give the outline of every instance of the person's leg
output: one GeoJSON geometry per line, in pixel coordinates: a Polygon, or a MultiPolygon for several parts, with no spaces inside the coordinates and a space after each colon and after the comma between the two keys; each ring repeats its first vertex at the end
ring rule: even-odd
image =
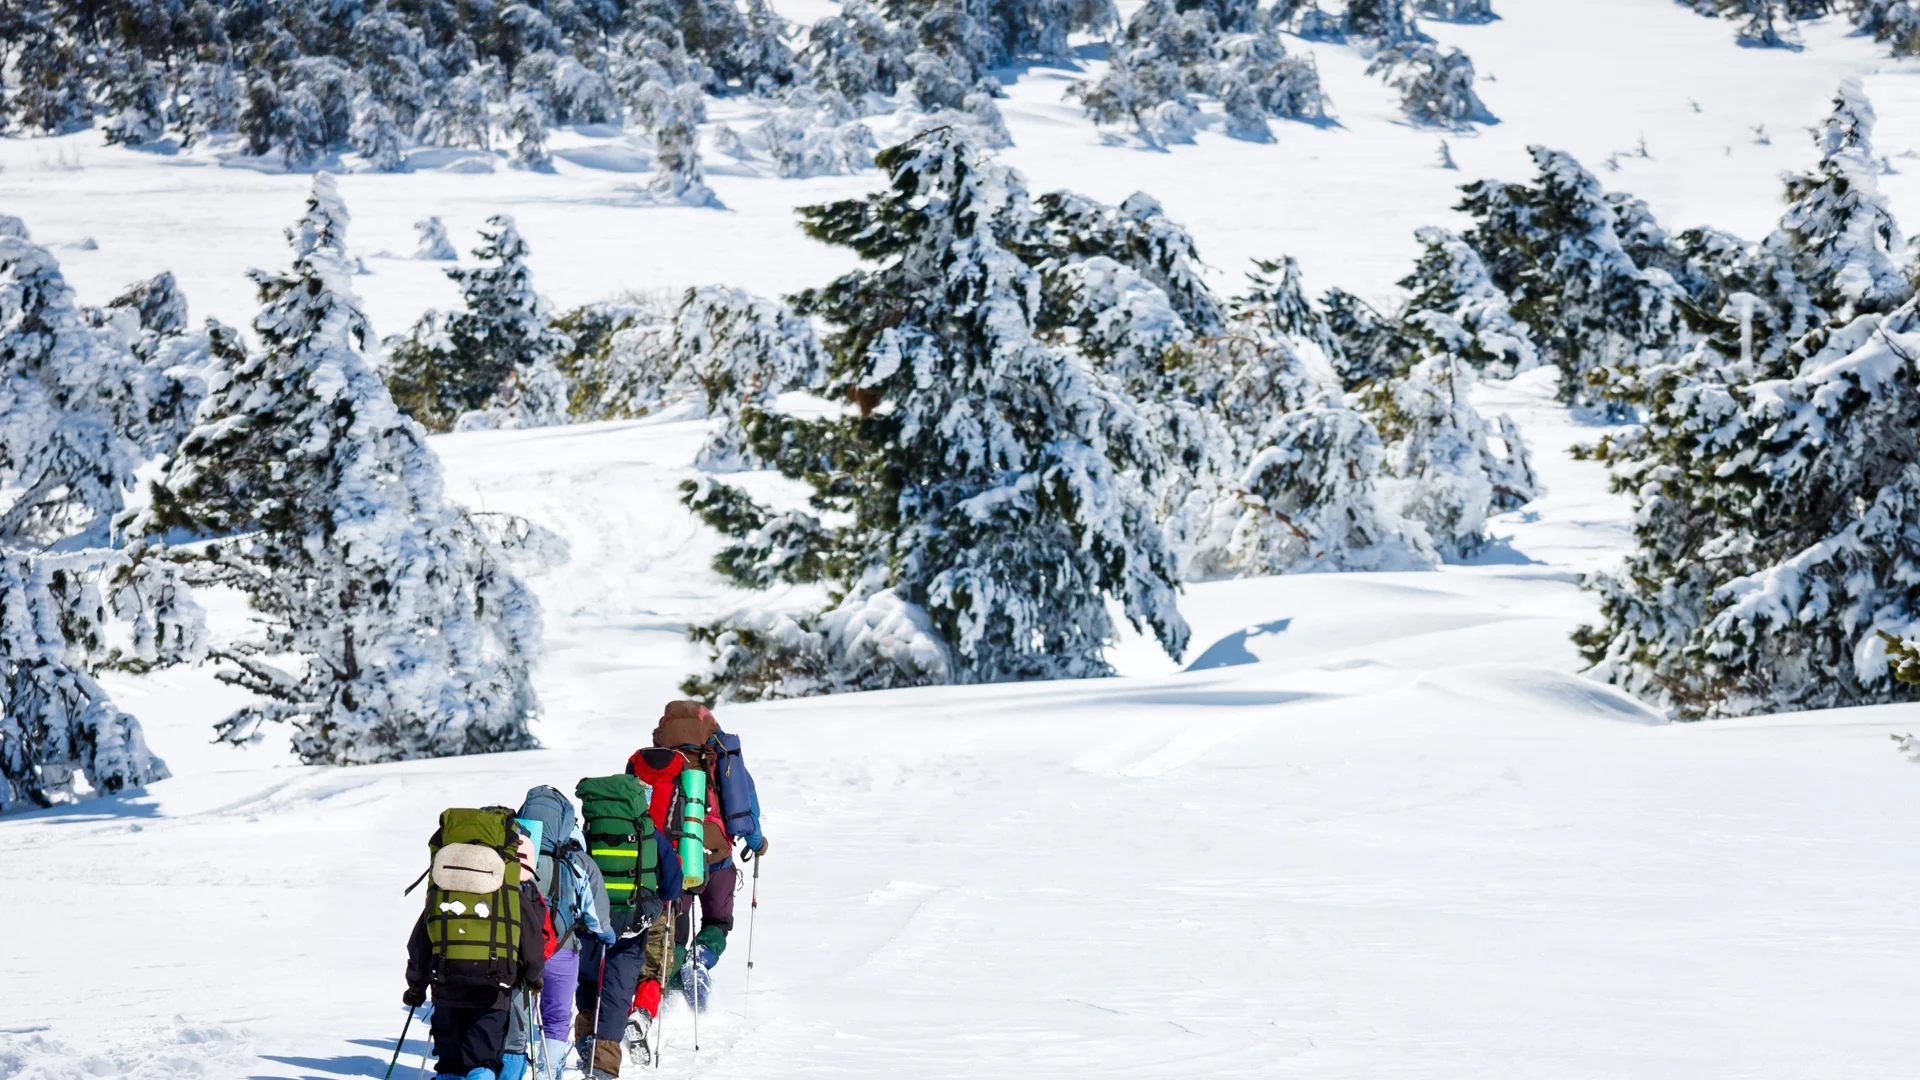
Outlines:
{"type": "Polygon", "coordinates": [[[471,1017],[464,1027],[460,1043],[461,1055],[467,1067],[467,1080],[488,1080],[489,1076],[498,1077],[502,1071],[509,1016],[509,1009],[467,1010],[471,1017]]]}
{"type": "Polygon", "coordinates": [[[710,955],[701,959],[709,968],[725,950],[728,936],[734,924],[734,902],[738,881],[738,868],[730,863],[722,869],[710,870],[706,889],[699,897],[701,908],[701,928],[695,939],[695,945],[706,948],[710,955]]]}
{"type": "Polygon", "coordinates": [[[661,920],[650,927],[646,937],[645,958],[634,1001],[635,1006],[644,1011],[649,1018],[658,1017],[661,1003],[661,985],[666,977],[668,960],[671,954],[670,945],[671,928],[667,920],[661,920]]]}
{"type": "Polygon", "coordinates": [[[464,1077],[468,1069],[461,1055],[461,1045],[469,1010],[435,1003],[430,1022],[430,1037],[436,1062],[435,1069],[437,1077],[464,1077]]]}
{"type": "Polygon", "coordinates": [[[570,949],[559,949],[546,963],[543,973],[543,987],[540,998],[541,1012],[539,1026],[546,1040],[565,1040],[567,1036],[580,969],[580,954],[570,949]]]}
{"type": "Polygon", "coordinates": [[[622,938],[607,950],[595,1034],[597,1039],[617,1043],[621,1039],[644,961],[644,936],[622,938]]]}

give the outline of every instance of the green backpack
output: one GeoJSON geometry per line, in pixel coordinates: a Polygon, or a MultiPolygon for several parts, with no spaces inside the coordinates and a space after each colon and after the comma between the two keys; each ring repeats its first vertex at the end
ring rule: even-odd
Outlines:
{"type": "Polygon", "coordinates": [[[430,980],[436,984],[509,986],[514,982],[521,949],[520,866],[512,811],[499,806],[480,809],[448,809],[441,814],[439,828],[428,842],[431,856],[425,905],[426,926],[431,952],[430,980]]]}
{"type": "Polygon", "coordinates": [[[642,898],[657,895],[660,884],[660,858],[655,837],[656,830],[649,812],[651,792],[646,784],[629,774],[581,779],[574,793],[581,803],[588,852],[602,872],[612,913],[619,915],[632,913],[642,898]]]}

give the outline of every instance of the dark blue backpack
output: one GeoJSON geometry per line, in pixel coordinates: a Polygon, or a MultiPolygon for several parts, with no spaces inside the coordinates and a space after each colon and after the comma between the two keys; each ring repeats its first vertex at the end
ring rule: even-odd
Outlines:
{"type": "Polygon", "coordinates": [[[714,774],[720,808],[728,835],[737,838],[746,838],[760,831],[753,804],[754,784],[743,758],[740,737],[722,732],[712,738],[715,747],[714,774]]]}
{"type": "Polygon", "coordinates": [[[579,863],[585,853],[570,839],[578,819],[572,801],[560,791],[548,785],[530,789],[517,816],[542,822],[543,829],[535,879],[551,910],[554,926],[562,947],[571,947],[571,936],[582,918],[577,905],[578,879],[586,873],[579,863]]]}

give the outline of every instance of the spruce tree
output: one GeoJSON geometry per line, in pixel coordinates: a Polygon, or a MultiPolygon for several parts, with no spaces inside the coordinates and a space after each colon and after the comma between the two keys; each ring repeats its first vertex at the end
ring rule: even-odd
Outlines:
{"type": "Polygon", "coordinates": [[[1821,158],[1813,170],[1787,178],[1789,208],[1780,222],[1800,280],[1806,283],[1812,300],[1842,323],[1861,313],[1885,313],[1905,302],[1914,289],[1896,254],[1906,247],[1885,198],[1879,192],[1871,139],[1876,117],[1857,76],[1842,81],[1831,112],[1814,136],[1821,158]]]}
{"type": "Polygon", "coordinates": [[[0,813],[27,807],[43,807],[77,796],[76,779],[82,777],[93,794],[118,794],[169,777],[165,763],[148,750],[139,722],[116,707],[88,671],[107,612],[87,577],[92,556],[36,556],[13,550],[0,550],[0,813]]]}
{"type": "MultiPolygon", "coordinates": [[[[40,547],[83,530],[104,539],[105,525],[122,509],[137,468],[150,457],[170,449],[179,432],[175,422],[197,404],[193,386],[182,384],[182,376],[142,362],[131,342],[81,309],[51,253],[33,242],[20,219],[0,216],[0,414],[7,418],[0,431],[0,545],[40,547]]],[[[154,299],[150,316],[158,322],[182,313],[165,299],[154,299]]]]}
{"type": "Polygon", "coordinates": [[[1511,316],[1531,327],[1541,358],[1562,368],[1562,397],[1581,404],[1616,403],[1632,394],[1637,371],[1657,361],[1683,334],[1679,306],[1686,296],[1667,271],[1637,266],[1621,242],[1615,208],[1592,175],[1566,153],[1537,146],[1529,148],[1540,174],[1533,185],[1484,180],[1467,186],[1460,209],[1476,220],[1463,238],[1480,256],[1494,285],[1511,298],[1511,316]]]}
{"type": "Polygon", "coordinates": [[[823,580],[834,594],[828,609],[794,621],[783,645],[752,654],[738,644],[767,627],[723,623],[700,632],[716,649],[717,666],[688,685],[699,691],[745,697],[947,680],[968,683],[1107,674],[1102,651],[1112,635],[1107,598],[1178,656],[1188,634],[1175,605],[1175,567],[1137,477],[1162,467],[1132,405],[1071,354],[1036,338],[1038,274],[1013,251],[1031,208],[1019,176],[982,155],[961,130],[935,130],[878,155],[890,186],[878,195],[803,210],[807,233],[877,263],[796,298],[801,312],[828,323],[829,392],[855,404],[856,415],[812,420],[767,411],[749,418],[757,449],[785,473],[810,483],[815,507],[841,519],[830,526],[809,515],[781,519],[716,484],[689,493],[697,508],[736,537],[721,566],[775,564],[774,580],[823,580]]]}
{"type": "Polygon", "coordinates": [[[394,400],[403,411],[432,431],[450,431],[465,413],[493,406],[503,392],[518,402],[527,388],[539,390],[552,382],[547,376],[555,357],[570,347],[564,335],[551,326],[549,308],[533,289],[528,247],[510,215],[498,215],[488,219],[473,254],[481,266],[449,268],[445,273],[461,288],[465,309],[450,313],[428,312],[405,337],[392,341],[386,376],[394,400]]]}
{"type": "Polygon", "coordinates": [[[304,762],[357,763],[524,748],[534,744],[526,726],[536,706],[527,673],[540,639],[537,603],[480,530],[443,496],[440,469],[421,428],[398,413],[364,351],[370,333],[353,294],[344,235],[349,220],[330,176],[320,174],[302,218],[287,234],[295,259],[287,272],[254,274],[264,307],[253,325],[263,345],[258,353],[226,348],[216,357],[200,418],[153,489],[151,506],[128,525],[130,535],[204,538],[188,551],[191,577],[247,594],[261,632],[217,650],[222,679],[258,695],[258,700],[217,725],[220,739],[245,742],[270,723],[292,723],[295,749],[304,762]]]}

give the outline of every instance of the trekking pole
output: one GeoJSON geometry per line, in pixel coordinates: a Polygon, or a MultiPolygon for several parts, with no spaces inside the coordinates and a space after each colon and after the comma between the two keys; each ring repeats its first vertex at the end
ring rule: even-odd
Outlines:
{"type": "Polygon", "coordinates": [[[403,1030],[394,1050],[391,1060],[383,1080],[391,1080],[392,1074],[403,1047],[405,1039],[409,1031],[418,1006],[410,1006],[406,1021],[403,1025],[403,1030]]]}
{"type": "Polygon", "coordinates": [[[697,956],[698,923],[700,912],[700,904],[697,899],[689,908],[689,936],[683,967],[687,969],[682,973],[694,976],[689,981],[691,991],[689,997],[693,1012],[693,1050],[696,1057],[695,1065],[697,1069],[697,1055],[699,1051],[699,1020],[701,1009],[701,994],[697,956]]]}
{"type": "Polygon", "coordinates": [[[746,1019],[750,1003],[751,975],[754,967],[753,952],[755,918],[758,904],[757,900],[758,882],[761,863],[761,858],[756,855],[753,860],[752,886],[750,895],[749,936],[744,982],[743,1006],[742,1019],[746,1019]]]}
{"type": "Polygon", "coordinates": [[[581,1063],[583,1076],[591,1076],[598,1043],[597,1027],[605,986],[606,953],[609,946],[602,944],[599,949],[600,955],[599,975],[597,981],[591,1025],[589,1033],[590,1039],[589,1048],[581,1063]]]}

